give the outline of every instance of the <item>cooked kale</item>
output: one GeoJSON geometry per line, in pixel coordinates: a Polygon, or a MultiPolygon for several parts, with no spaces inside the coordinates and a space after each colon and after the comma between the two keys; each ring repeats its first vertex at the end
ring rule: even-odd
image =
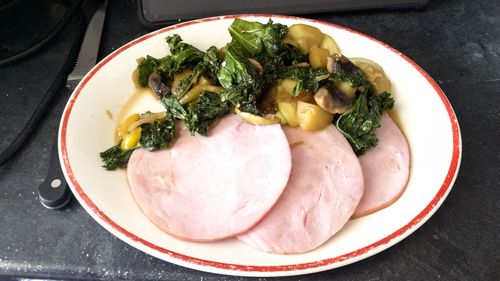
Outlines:
{"type": "Polygon", "coordinates": [[[204,91],[197,100],[189,104],[189,106],[182,106],[174,96],[163,97],[162,101],[167,110],[167,116],[169,114],[179,120],[183,120],[193,136],[196,132],[201,135],[207,135],[208,127],[212,121],[229,113],[230,109],[230,103],[227,101],[222,101],[219,94],[204,91]]]}
{"type": "Polygon", "coordinates": [[[234,106],[238,106],[241,111],[248,112],[255,114],[261,114],[257,106],[257,102],[264,89],[281,77],[287,66],[304,59],[304,56],[294,47],[283,44],[283,39],[289,29],[285,26],[280,24],[274,24],[271,20],[265,24],[236,19],[229,29],[233,41],[228,44],[224,62],[222,64],[218,76],[219,81],[225,90],[221,95],[223,99],[231,102],[234,106]],[[262,66],[263,70],[261,74],[249,61],[250,58],[255,60],[262,66]]]}
{"type": "Polygon", "coordinates": [[[230,44],[226,53],[225,58],[218,75],[219,82],[225,89],[225,91],[221,93],[222,98],[229,101],[234,105],[240,107],[240,110],[257,114],[259,114],[256,103],[263,89],[263,81],[259,76],[258,71],[249,63],[248,58],[242,53],[238,46],[232,45],[230,44]]]}
{"type": "Polygon", "coordinates": [[[251,58],[261,53],[264,48],[267,54],[276,54],[282,51],[281,50],[283,45],[283,39],[286,35],[288,31],[288,27],[281,24],[274,24],[271,19],[265,24],[247,21],[237,18],[229,28],[229,32],[232,38],[231,45],[236,45],[240,47],[244,50],[244,54],[251,58]]]}
{"type": "Polygon", "coordinates": [[[205,54],[201,63],[205,69],[204,73],[208,78],[214,82],[217,82],[217,75],[220,68],[219,52],[216,46],[210,46],[212,47],[208,48],[205,54]]]}
{"type": "Polygon", "coordinates": [[[297,83],[292,92],[291,95],[295,97],[305,90],[310,90],[315,93],[320,87],[321,85],[326,83],[330,77],[330,74],[326,71],[318,68],[304,67],[299,66],[295,64],[289,67],[288,67],[282,78],[286,78],[293,79],[297,81],[297,83]]]}
{"type": "Polygon", "coordinates": [[[100,156],[103,163],[103,167],[109,170],[114,170],[118,168],[126,168],[129,159],[133,151],[137,148],[142,147],[152,151],[162,149],[170,146],[175,136],[175,118],[171,115],[167,115],[166,120],[157,120],[152,123],[147,123],[142,125],[141,136],[138,145],[131,149],[127,150],[122,150],[120,147],[120,143],[100,153],[100,156]]]}
{"type": "Polygon", "coordinates": [[[127,166],[128,161],[134,149],[123,151],[120,148],[120,144],[117,145],[112,147],[104,151],[99,154],[103,163],[103,167],[107,169],[108,170],[114,170],[118,168],[126,168],[127,166]]]}
{"type": "Polygon", "coordinates": [[[148,55],[144,59],[140,60],[137,69],[138,67],[138,80],[139,84],[143,87],[146,87],[148,84],[148,79],[150,74],[154,72],[158,69],[159,61],[159,60],[155,58],[148,55]]]}
{"type": "Polygon", "coordinates": [[[363,89],[362,93],[363,92],[368,92],[373,91],[373,85],[367,80],[364,72],[360,69],[356,69],[351,72],[347,72],[341,71],[334,73],[332,76],[334,80],[341,80],[347,82],[348,82],[353,86],[351,87],[363,89]]]}
{"type": "Polygon", "coordinates": [[[378,139],[374,133],[375,129],[380,127],[381,115],[383,111],[389,110],[394,106],[394,101],[388,92],[386,92],[380,95],[375,95],[370,92],[360,93],[352,108],[340,116],[336,121],[336,125],[340,132],[344,135],[351,145],[355,153],[358,155],[364,154],[369,149],[377,145],[378,139]]]}
{"type": "Polygon", "coordinates": [[[280,79],[288,78],[298,81],[291,94],[295,96],[306,90],[317,92],[320,87],[333,87],[339,80],[347,82],[357,91],[352,106],[348,111],[334,119],[334,123],[350,143],[356,154],[360,155],[376,145],[378,140],[374,132],[380,125],[382,112],[393,108],[394,101],[388,92],[376,96],[372,83],[368,82],[365,73],[344,56],[336,56],[334,63],[327,68],[331,73],[324,70],[298,64],[308,61],[308,57],[295,47],[282,42],[288,31],[288,27],[283,24],[251,22],[236,18],[229,29],[232,40],[226,47],[224,59],[221,63],[218,49],[212,45],[205,53],[191,45],[183,42],[178,34],[166,38],[171,54],[161,58],[147,56],[138,62],[138,81],[142,87],[147,86],[150,75],[155,72],[156,78],[154,82],[169,89],[174,74],[189,68],[193,72],[181,80],[175,91],[161,90],[160,98],[166,109],[167,115],[166,119],[143,124],[139,144],[131,150],[122,151],[119,144],[108,149],[100,154],[105,168],[109,170],[126,167],[129,158],[134,148],[143,147],[152,151],[169,147],[176,136],[175,121],[179,120],[185,123],[192,135],[198,134],[206,136],[210,125],[217,119],[229,113],[233,106],[244,112],[262,115],[257,103],[266,97],[261,94],[280,79]],[[225,90],[220,94],[204,91],[195,101],[183,106],[179,101],[199,80],[201,76],[207,77],[216,85],[221,85],[225,90]]]}
{"type": "Polygon", "coordinates": [[[162,102],[166,109],[167,113],[167,115],[171,115],[175,118],[179,120],[187,120],[188,116],[187,112],[186,110],[174,96],[170,95],[171,96],[166,96],[161,99],[162,102]]]}
{"type": "Polygon", "coordinates": [[[190,44],[184,43],[179,35],[175,34],[175,35],[167,37],[166,40],[169,46],[171,54],[159,59],[149,56],[141,60],[138,65],[138,82],[143,87],[147,86],[147,83],[149,76],[152,72],[156,72],[166,79],[172,78],[173,74],[182,70],[195,67],[197,63],[203,60],[205,53],[199,50],[190,44]]]}
{"type": "Polygon", "coordinates": [[[230,109],[230,103],[227,101],[222,101],[219,94],[208,92],[203,92],[200,96],[198,100],[194,102],[189,104],[188,111],[188,117],[186,123],[189,130],[190,130],[193,136],[196,132],[206,137],[209,125],[216,119],[221,117],[229,113],[230,109]]]}
{"type": "Polygon", "coordinates": [[[217,72],[219,71],[220,65],[218,58],[218,51],[215,46],[211,46],[204,55],[202,60],[197,64],[193,70],[193,72],[182,80],[177,90],[174,94],[177,99],[181,99],[197,81],[200,76],[205,75],[212,81],[215,82],[217,81],[217,72]]]}
{"type": "Polygon", "coordinates": [[[151,151],[163,149],[169,147],[174,139],[176,134],[175,121],[174,117],[168,113],[165,120],[158,120],[153,123],[148,123],[143,125],[142,128],[141,137],[139,142],[141,146],[151,151]]]}

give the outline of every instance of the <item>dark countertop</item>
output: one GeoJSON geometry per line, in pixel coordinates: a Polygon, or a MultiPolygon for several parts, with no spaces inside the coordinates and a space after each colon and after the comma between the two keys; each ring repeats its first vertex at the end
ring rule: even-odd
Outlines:
{"type": "MultiPolygon", "coordinates": [[[[413,234],[401,242],[377,255],[345,267],[316,274],[280,279],[292,280],[500,280],[500,154],[498,150],[500,139],[500,5],[494,1],[435,1],[422,10],[354,12],[309,16],[355,29],[385,42],[410,57],[434,78],[447,95],[459,119],[463,143],[463,156],[459,175],[449,196],[432,218],[413,234]]],[[[0,279],[29,278],[55,279],[142,280],[246,280],[246,278],[217,275],[187,269],[159,260],[129,246],[112,235],[94,221],[74,199],[65,209],[57,211],[42,208],[37,195],[37,187],[44,179],[60,116],[69,94],[67,90],[61,90],[38,126],[18,153],[0,168],[0,279]]],[[[40,52],[18,63],[0,68],[0,148],[4,148],[17,130],[12,124],[24,124],[27,115],[36,105],[64,61],[76,29],[75,23],[71,23],[61,35],[40,52]]],[[[149,31],[137,21],[135,1],[110,1],[101,47],[100,59],[127,42],[149,31]]]]}

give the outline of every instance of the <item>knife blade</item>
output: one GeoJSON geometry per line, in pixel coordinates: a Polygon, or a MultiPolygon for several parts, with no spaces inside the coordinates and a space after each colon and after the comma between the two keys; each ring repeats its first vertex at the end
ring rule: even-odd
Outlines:
{"type": "Polygon", "coordinates": [[[105,19],[105,16],[108,0],[105,0],[100,3],[97,8],[88,25],[77,60],[77,61],[73,70],[68,76],[67,81],[67,87],[73,90],[76,86],[97,62],[97,56],[98,54],[102,31],[105,19]]]}
{"type": "MultiPolygon", "coordinates": [[[[105,16],[108,0],[105,0],[100,3],[96,11],[89,22],[74,69],[67,77],[67,86],[73,90],[86,74],[96,63],[105,16]]],[[[38,188],[38,194],[42,205],[47,208],[52,209],[58,209],[64,207],[70,200],[71,195],[64,177],[58,155],[58,140],[56,136],[51,149],[51,156],[47,176],[38,188]]]]}

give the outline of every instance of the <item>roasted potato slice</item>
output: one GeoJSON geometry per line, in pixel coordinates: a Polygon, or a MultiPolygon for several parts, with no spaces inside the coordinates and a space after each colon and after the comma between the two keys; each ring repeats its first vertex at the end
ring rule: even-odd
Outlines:
{"type": "Polygon", "coordinates": [[[303,130],[308,131],[320,130],[325,128],[332,123],[334,115],[329,113],[322,109],[317,105],[305,102],[299,101],[297,104],[297,116],[299,125],[303,130]]]}
{"type": "Polygon", "coordinates": [[[375,88],[376,94],[380,94],[384,92],[391,92],[392,88],[390,80],[387,77],[383,69],[380,65],[373,61],[365,58],[350,58],[350,61],[362,70],[363,70],[366,75],[368,80],[372,83],[375,88]]]}

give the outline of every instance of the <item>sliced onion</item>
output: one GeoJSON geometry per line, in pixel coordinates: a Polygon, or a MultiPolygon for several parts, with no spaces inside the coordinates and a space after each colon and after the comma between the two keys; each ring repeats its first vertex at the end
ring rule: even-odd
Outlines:
{"type": "Polygon", "coordinates": [[[130,132],[137,128],[138,127],[144,124],[150,123],[154,123],[157,119],[158,120],[162,119],[166,117],[166,112],[159,112],[155,113],[147,112],[149,113],[142,114],[140,118],[129,126],[128,131],[130,132]]]}

